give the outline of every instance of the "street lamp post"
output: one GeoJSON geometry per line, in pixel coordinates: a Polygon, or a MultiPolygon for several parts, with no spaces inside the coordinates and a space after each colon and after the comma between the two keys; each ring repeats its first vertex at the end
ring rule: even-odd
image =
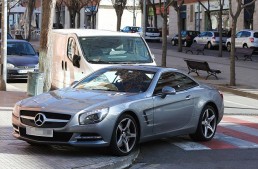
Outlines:
{"type": "Polygon", "coordinates": [[[136,21],[135,8],[135,0],[133,0],[133,26],[136,26],[136,21]]]}

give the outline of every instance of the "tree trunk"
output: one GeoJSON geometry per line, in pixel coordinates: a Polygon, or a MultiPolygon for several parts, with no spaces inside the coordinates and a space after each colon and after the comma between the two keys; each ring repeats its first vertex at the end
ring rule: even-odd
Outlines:
{"type": "Polygon", "coordinates": [[[77,12],[77,28],[80,28],[80,12],[81,11],[77,12]]]}
{"type": "Polygon", "coordinates": [[[25,31],[27,31],[26,35],[27,33],[27,38],[26,36],[27,41],[30,41],[31,39],[31,25],[33,12],[35,4],[35,1],[33,0],[29,0],[28,6],[27,10],[28,8],[28,19],[27,17],[28,21],[28,24],[27,22],[28,29],[25,31]]]}
{"type": "Polygon", "coordinates": [[[211,19],[210,12],[207,12],[207,20],[208,18],[207,26],[207,30],[210,31],[212,30],[212,24],[210,23],[212,23],[211,19]]]}
{"type": "Polygon", "coordinates": [[[59,30],[60,28],[61,23],[60,20],[60,16],[61,14],[60,9],[57,9],[56,16],[56,25],[59,30]]]}
{"type": "Polygon", "coordinates": [[[117,15],[117,31],[120,31],[121,23],[122,16],[121,12],[118,12],[117,15]]]}
{"type": "Polygon", "coordinates": [[[182,34],[181,36],[182,27],[180,13],[180,8],[178,8],[177,13],[177,17],[178,31],[178,52],[182,52],[182,34]]]}
{"type": "Polygon", "coordinates": [[[222,57],[222,14],[223,6],[220,6],[219,17],[219,27],[218,25],[219,35],[220,40],[219,43],[219,50],[218,57],[222,57]]]}
{"type": "Polygon", "coordinates": [[[235,86],[236,85],[235,72],[235,37],[234,37],[236,33],[236,31],[237,19],[232,19],[232,25],[231,40],[231,46],[230,61],[230,84],[231,86],[235,86]]]}
{"type": "Polygon", "coordinates": [[[44,38],[40,38],[40,53],[39,57],[40,59],[39,64],[40,72],[44,73],[44,92],[49,91],[51,87],[51,62],[53,55],[52,57],[51,40],[51,32],[53,21],[53,17],[56,1],[57,0],[45,0],[43,1],[42,2],[42,16],[41,37],[45,37],[44,38]]]}
{"type": "Polygon", "coordinates": [[[167,11],[168,10],[164,9],[163,21],[162,32],[162,62],[161,66],[164,67],[166,67],[166,63],[167,47],[167,11]]]}
{"type": "Polygon", "coordinates": [[[69,10],[70,18],[70,28],[75,28],[75,22],[76,12],[73,10],[69,10]]]}

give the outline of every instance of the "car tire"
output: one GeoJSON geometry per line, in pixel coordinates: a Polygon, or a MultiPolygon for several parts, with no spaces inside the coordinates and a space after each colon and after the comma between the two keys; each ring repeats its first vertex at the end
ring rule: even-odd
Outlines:
{"type": "Polygon", "coordinates": [[[130,154],[135,148],[138,142],[138,128],[137,124],[135,120],[131,115],[127,114],[123,114],[123,115],[119,117],[115,125],[112,136],[111,140],[110,149],[112,152],[112,154],[119,156],[124,156],[130,154]]]}
{"type": "Polygon", "coordinates": [[[187,47],[188,46],[186,40],[183,45],[185,46],[183,47],[187,47]]]}
{"type": "Polygon", "coordinates": [[[208,105],[204,107],[200,115],[200,116],[197,129],[195,133],[194,134],[190,134],[190,136],[193,140],[198,141],[208,141],[212,139],[215,134],[217,126],[217,115],[215,109],[211,106],[208,105]]]}
{"type": "Polygon", "coordinates": [[[243,48],[248,48],[247,44],[245,44],[244,43],[243,48]]]}
{"type": "Polygon", "coordinates": [[[174,40],[171,40],[171,42],[172,46],[176,46],[176,44],[174,40]]]}
{"type": "Polygon", "coordinates": [[[227,47],[227,51],[230,52],[231,50],[231,44],[229,42],[226,47],[227,47]]]}
{"type": "Polygon", "coordinates": [[[209,41],[207,44],[207,48],[210,50],[213,48],[211,43],[209,41]]]}

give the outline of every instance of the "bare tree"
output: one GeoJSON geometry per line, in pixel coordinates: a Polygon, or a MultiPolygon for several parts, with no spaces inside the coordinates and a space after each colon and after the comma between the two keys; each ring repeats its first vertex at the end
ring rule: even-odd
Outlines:
{"type": "Polygon", "coordinates": [[[64,0],[56,0],[56,8],[55,6],[56,12],[56,26],[59,30],[61,27],[61,21],[60,16],[61,18],[61,12],[63,4],[64,5],[63,1],[64,3],[64,0]]]}
{"type": "Polygon", "coordinates": [[[210,0],[207,0],[207,7],[200,1],[202,0],[198,0],[199,4],[205,9],[208,21],[207,24],[207,30],[212,30],[211,13],[210,6],[210,0]]]}
{"type": "Polygon", "coordinates": [[[232,22],[231,29],[232,27],[231,36],[231,45],[230,62],[230,84],[231,86],[235,86],[236,85],[235,70],[235,38],[237,22],[239,16],[242,10],[243,9],[253,4],[256,0],[252,0],[252,1],[246,4],[243,4],[242,1],[244,0],[234,0],[233,2],[237,4],[235,10],[233,9],[232,4],[232,0],[229,0],[230,15],[232,18],[232,22]],[[235,13],[232,12],[235,11],[235,13]]]}
{"type": "Polygon", "coordinates": [[[117,31],[120,31],[121,25],[121,23],[123,12],[127,3],[127,0],[112,0],[112,3],[114,8],[116,12],[117,18],[117,31]]]}
{"type": "Polygon", "coordinates": [[[166,67],[166,63],[167,49],[167,23],[168,19],[167,18],[168,12],[167,12],[169,7],[170,7],[171,4],[176,3],[177,3],[177,0],[169,0],[162,2],[160,1],[162,0],[159,0],[159,4],[160,10],[162,5],[163,5],[163,9],[164,9],[162,13],[161,11],[161,15],[163,19],[162,34],[162,60],[161,65],[162,67],[166,67]]]}
{"type": "MultiPolygon", "coordinates": [[[[21,0],[9,0],[8,3],[8,10],[7,17],[9,18],[11,9],[12,9],[19,3],[20,3],[21,0]]],[[[9,32],[9,20],[8,18],[7,20],[7,26],[8,24],[7,28],[7,32],[9,32]]]]}
{"type": "Polygon", "coordinates": [[[52,56],[48,53],[51,53],[51,47],[50,43],[51,39],[51,32],[52,28],[54,11],[56,4],[56,0],[43,0],[42,3],[42,20],[41,33],[41,37],[45,37],[44,38],[40,38],[40,47],[39,51],[40,53],[39,57],[40,59],[39,64],[40,72],[44,73],[44,90],[45,92],[50,90],[51,84],[51,62],[52,58],[49,57],[52,56]]]}
{"type": "MultiPolygon", "coordinates": [[[[80,26],[80,11],[83,7],[87,5],[90,0],[65,0],[63,1],[64,3],[67,7],[69,11],[70,17],[70,28],[75,28],[75,22],[76,14],[78,15],[77,18],[77,28],[81,27],[80,26]]],[[[93,0],[91,1],[95,1],[97,0],[93,0]]]]}
{"type": "Polygon", "coordinates": [[[179,1],[173,0],[172,3],[173,1],[172,5],[175,10],[177,13],[177,18],[178,34],[178,52],[182,52],[182,37],[181,33],[182,29],[182,20],[180,16],[181,12],[180,14],[180,10],[184,3],[184,0],[177,0],[179,1]]]}
{"type": "Polygon", "coordinates": [[[219,43],[219,52],[218,57],[222,57],[222,47],[223,49],[222,42],[222,16],[223,12],[224,0],[218,0],[219,2],[218,1],[219,5],[219,18],[218,16],[219,20],[219,23],[218,27],[219,33],[219,40],[220,38],[219,43]]]}

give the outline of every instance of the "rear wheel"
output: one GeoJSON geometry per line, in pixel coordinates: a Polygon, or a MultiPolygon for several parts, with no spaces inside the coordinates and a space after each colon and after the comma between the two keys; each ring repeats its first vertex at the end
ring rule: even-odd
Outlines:
{"type": "Polygon", "coordinates": [[[248,48],[247,44],[245,44],[244,43],[243,48],[248,48]]]}
{"type": "Polygon", "coordinates": [[[114,155],[123,156],[130,154],[136,146],[138,139],[138,128],[135,120],[131,115],[125,114],[120,117],[119,118],[116,123],[112,136],[111,144],[110,145],[111,151],[112,151],[114,155]]]}
{"type": "Polygon", "coordinates": [[[217,126],[217,115],[214,108],[211,106],[205,106],[200,116],[198,126],[196,131],[194,134],[190,134],[190,136],[193,140],[200,141],[208,141],[212,139],[215,134],[217,126]]]}
{"type": "Polygon", "coordinates": [[[229,42],[227,45],[227,51],[230,52],[231,50],[231,44],[229,42]]]}
{"type": "Polygon", "coordinates": [[[209,41],[207,44],[207,47],[210,51],[212,49],[212,45],[209,41]]]}
{"type": "Polygon", "coordinates": [[[184,41],[184,45],[183,43],[184,47],[187,47],[188,46],[186,41],[184,41]]]}
{"type": "Polygon", "coordinates": [[[172,46],[176,46],[175,40],[171,40],[171,42],[172,46]]]}

